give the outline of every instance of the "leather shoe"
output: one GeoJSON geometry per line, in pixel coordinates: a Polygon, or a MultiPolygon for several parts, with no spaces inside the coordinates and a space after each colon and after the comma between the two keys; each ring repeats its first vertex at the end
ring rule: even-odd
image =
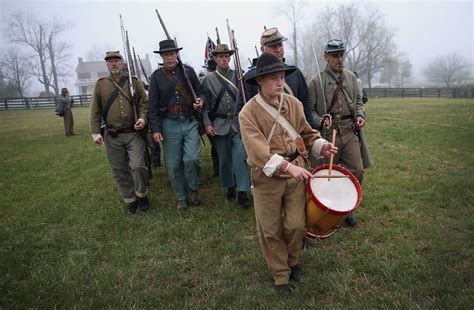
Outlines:
{"type": "Polygon", "coordinates": [[[249,200],[246,192],[238,192],[238,204],[241,206],[245,208],[249,208],[251,205],[251,204],[250,200],[249,200]]]}
{"type": "Polygon", "coordinates": [[[148,200],[147,196],[146,196],[142,198],[138,198],[138,203],[141,211],[145,212],[149,211],[150,207],[149,199],[148,200]]]}
{"type": "Polygon", "coordinates": [[[129,204],[128,203],[127,213],[130,214],[135,214],[137,210],[139,201],[137,200],[133,202],[129,204]]]}
{"type": "Polygon", "coordinates": [[[289,285],[287,284],[278,285],[274,284],[273,286],[278,295],[283,295],[287,294],[291,292],[291,289],[289,285]]]}
{"type": "Polygon", "coordinates": [[[178,202],[177,209],[180,210],[185,210],[187,208],[187,204],[186,200],[178,200],[178,202]]]}
{"type": "Polygon", "coordinates": [[[231,202],[235,201],[236,197],[235,187],[230,187],[232,188],[228,188],[227,193],[226,199],[228,203],[233,203],[231,202]]]}
{"type": "Polygon", "coordinates": [[[201,200],[199,195],[198,190],[195,190],[189,189],[189,200],[191,204],[191,205],[196,206],[200,204],[201,204],[201,200]]]}
{"type": "Polygon", "coordinates": [[[290,280],[290,281],[299,282],[301,278],[301,274],[302,270],[298,263],[296,265],[291,267],[290,280]]]}
{"type": "Polygon", "coordinates": [[[354,215],[351,214],[349,215],[345,218],[345,222],[351,227],[355,227],[358,223],[354,215]]]}

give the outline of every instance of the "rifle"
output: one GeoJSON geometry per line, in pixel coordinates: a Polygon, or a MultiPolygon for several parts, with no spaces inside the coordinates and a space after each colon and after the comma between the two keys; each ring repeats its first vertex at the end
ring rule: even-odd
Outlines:
{"type": "MultiPolygon", "coordinates": [[[[132,47],[133,52],[134,68],[136,68],[136,73],[139,80],[141,81],[141,76],[140,71],[138,65],[137,56],[136,56],[134,47],[132,47]]],[[[127,38],[128,40],[128,35],[127,38]]]]}
{"type": "Polygon", "coordinates": [[[234,66],[235,68],[237,81],[239,85],[239,90],[242,97],[243,102],[246,103],[246,99],[244,86],[243,81],[243,72],[241,66],[239,54],[237,45],[235,37],[234,31],[230,26],[228,19],[226,19],[229,38],[231,49],[235,49],[234,60],[234,66]]]}
{"type": "MultiPolygon", "coordinates": [[[[194,102],[198,102],[198,98],[194,90],[188,74],[181,59],[178,50],[177,53],[177,66],[185,78],[186,83],[185,85],[191,93],[194,102]]],[[[193,117],[195,118],[198,123],[198,128],[203,144],[206,145],[201,135],[205,132],[204,128],[201,114],[195,109],[193,103],[190,103],[190,107],[192,112],[193,117]]],[[[157,15],[161,25],[165,33],[168,40],[171,40],[171,36],[170,36],[164,23],[157,9],[155,9],[157,15]]],[[[176,46],[178,46],[175,37],[174,39],[176,46]]]]}
{"type": "MultiPolygon", "coordinates": [[[[129,41],[128,33],[129,32],[125,30],[123,22],[122,16],[120,13],[120,19],[122,36],[122,40],[124,47],[124,54],[125,58],[129,64],[128,69],[129,69],[128,76],[128,81],[129,89],[131,97],[131,103],[133,110],[135,123],[137,122],[139,114],[138,109],[138,100],[133,82],[132,75],[135,75],[135,67],[133,64],[129,41]]],[[[149,179],[153,178],[152,177],[151,158],[151,150],[147,134],[148,132],[148,128],[146,125],[145,128],[139,131],[140,136],[143,138],[145,146],[145,162],[147,166],[149,179]]]]}
{"type": "Polygon", "coordinates": [[[256,45],[254,45],[256,53],[257,59],[259,57],[259,53],[256,45]]]}
{"type": "Polygon", "coordinates": [[[140,56],[137,53],[137,57],[140,64],[141,69],[144,75],[148,85],[150,85],[150,82],[147,74],[142,63],[140,56]]]}
{"type": "Polygon", "coordinates": [[[216,40],[217,44],[220,44],[221,42],[218,30],[217,26],[215,29],[216,31],[216,40]]]}

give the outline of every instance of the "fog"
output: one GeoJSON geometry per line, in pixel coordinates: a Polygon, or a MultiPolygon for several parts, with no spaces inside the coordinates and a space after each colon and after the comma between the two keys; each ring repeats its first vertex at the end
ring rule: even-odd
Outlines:
{"type": "MultiPolygon", "coordinates": [[[[147,1],[69,0],[55,1],[1,0],[1,21],[2,32],[0,43],[3,49],[8,45],[4,33],[7,20],[12,13],[21,10],[45,19],[56,18],[74,22],[75,26],[62,37],[72,44],[70,65],[71,79],[67,83],[72,86],[74,73],[78,57],[86,58],[87,53],[95,46],[105,49],[123,50],[121,36],[119,15],[122,14],[125,26],[129,33],[131,44],[142,58],[148,53],[155,69],[161,58],[152,52],[158,49],[158,42],[166,38],[156,16],[155,9],[158,9],[171,35],[177,39],[178,45],[184,48],[181,52],[182,59],[198,71],[202,70],[205,43],[208,35],[215,41],[216,37],[215,28],[218,27],[222,43],[228,43],[226,17],[235,32],[242,62],[246,64],[245,59],[255,57],[255,45],[259,46],[259,39],[264,26],[270,27],[277,26],[282,34],[289,37],[291,33],[291,25],[285,17],[276,15],[275,11],[276,1],[147,1]]],[[[423,80],[422,70],[434,57],[448,53],[455,52],[472,62],[474,58],[473,47],[473,2],[454,0],[450,1],[394,1],[360,2],[364,5],[372,5],[378,7],[384,16],[386,25],[395,30],[395,41],[400,51],[405,52],[413,66],[412,80],[423,80]]],[[[348,2],[336,1],[310,1],[305,3],[304,18],[298,23],[299,31],[309,26],[317,13],[327,5],[333,6],[348,2]]],[[[285,50],[289,59],[292,54],[288,45],[285,50]]]]}

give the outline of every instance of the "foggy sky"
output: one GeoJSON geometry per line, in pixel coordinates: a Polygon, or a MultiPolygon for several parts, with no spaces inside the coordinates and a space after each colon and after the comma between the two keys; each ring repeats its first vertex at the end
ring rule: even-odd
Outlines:
{"type": "MultiPolygon", "coordinates": [[[[268,27],[277,26],[283,35],[289,37],[292,29],[286,18],[275,14],[275,1],[156,1],[70,0],[0,0],[2,34],[0,38],[0,43],[3,49],[8,44],[3,33],[6,21],[11,14],[19,10],[33,13],[40,18],[54,18],[58,17],[75,22],[75,27],[67,32],[66,40],[73,44],[71,62],[71,73],[73,73],[79,56],[85,58],[89,50],[94,46],[123,50],[120,28],[119,13],[123,15],[125,27],[129,33],[131,44],[142,58],[145,54],[149,54],[154,69],[161,58],[151,51],[158,49],[158,42],[166,38],[158,20],[154,9],[158,9],[171,35],[177,39],[178,45],[185,48],[180,52],[183,61],[193,66],[198,73],[203,63],[204,45],[208,34],[215,41],[215,26],[219,29],[221,41],[228,43],[226,21],[227,17],[235,33],[240,52],[242,63],[247,64],[246,59],[255,57],[255,45],[259,46],[259,39],[264,25],[268,27]]],[[[396,30],[395,41],[400,51],[405,52],[413,65],[413,78],[423,80],[422,70],[434,57],[448,53],[455,52],[473,62],[474,58],[473,43],[474,39],[473,28],[474,7],[472,1],[402,1],[363,2],[378,7],[385,17],[386,25],[396,30]]],[[[306,3],[305,18],[298,25],[300,31],[311,24],[311,18],[328,4],[335,5],[348,2],[338,1],[310,1],[306,3]]],[[[291,49],[286,47],[286,57],[291,60],[291,49]]],[[[72,86],[73,80],[68,82],[72,86]]]]}

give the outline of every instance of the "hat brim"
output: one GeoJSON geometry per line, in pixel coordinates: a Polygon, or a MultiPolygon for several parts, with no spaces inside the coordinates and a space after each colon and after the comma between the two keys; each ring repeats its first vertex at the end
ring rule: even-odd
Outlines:
{"type": "Polygon", "coordinates": [[[279,66],[272,69],[271,69],[257,73],[256,69],[255,71],[254,69],[253,74],[246,79],[246,82],[252,85],[258,86],[258,84],[256,80],[256,77],[261,76],[272,73],[285,71],[285,76],[287,76],[296,71],[297,67],[285,65],[284,67],[279,66]]]}
{"type": "Polygon", "coordinates": [[[267,42],[266,41],[263,45],[269,46],[273,46],[281,43],[288,40],[286,37],[282,37],[274,40],[271,40],[267,42]]]}
{"type": "Polygon", "coordinates": [[[118,56],[111,56],[109,57],[105,57],[104,60],[107,61],[110,59],[118,59],[123,61],[123,58],[118,56]]]}
{"type": "Polygon", "coordinates": [[[157,53],[160,54],[164,52],[174,51],[178,51],[184,48],[180,47],[177,47],[179,48],[168,48],[156,51],[153,51],[153,53],[157,53]]]}
{"type": "Polygon", "coordinates": [[[220,54],[226,54],[233,55],[235,52],[235,50],[230,50],[226,51],[211,51],[211,55],[214,56],[216,56],[220,54]]]}
{"type": "Polygon", "coordinates": [[[327,54],[333,54],[338,53],[336,54],[345,53],[345,49],[333,49],[335,50],[329,50],[324,52],[327,54]]]}

